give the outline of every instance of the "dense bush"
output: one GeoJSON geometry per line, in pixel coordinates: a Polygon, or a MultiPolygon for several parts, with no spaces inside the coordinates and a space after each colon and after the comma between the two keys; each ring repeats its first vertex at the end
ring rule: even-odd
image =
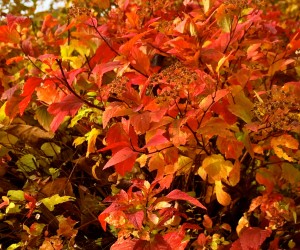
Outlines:
{"type": "Polygon", "coordinates": [[[17,15],[16,7],[8,9],[14,14],[3,14],[0,29],[1,76],[0,141],[0,195],[0,245],[6,249],[150,249],[300,249],[299,203],[300,199],[300,152],[299,148],[300,114],[300,22],[295,1],[284,2],[199,0],[169,1],[82,1],[52,14],[33,12],[36,5],[23,11],[29,16],[17,15]]]}

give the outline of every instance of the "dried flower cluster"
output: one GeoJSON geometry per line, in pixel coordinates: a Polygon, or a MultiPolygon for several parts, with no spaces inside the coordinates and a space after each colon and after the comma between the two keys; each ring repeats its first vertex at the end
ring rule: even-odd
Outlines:
{"type": "Polygon", "coordinates": [[[299,126],[300,122],[300,115],[299,117],[300,109],[300,104],[299,100],[296,100],[294,96],[290,94],[283,91],[279,91],[275,94],[271,92],[267,92],[266,98],[263,102],[259,101],[255,102],[253,111],[256,118],[261,121],[268,124],[275,130],[289,131],[293,131],[299,126]]]}

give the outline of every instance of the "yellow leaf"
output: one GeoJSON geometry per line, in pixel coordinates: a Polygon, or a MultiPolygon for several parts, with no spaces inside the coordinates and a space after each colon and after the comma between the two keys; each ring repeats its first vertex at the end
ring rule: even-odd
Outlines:
{"type": "Polygon", "coordinates": [[[193,165],[193,160],[191,158],[181,155],[180,155],[177,162],[175,164],[175,168],[178,172],[178,174],[183,173],[189,173],[191,169],[191,168],[193,165]]]}
{"type": "Polygon", "coordinates": [[[204,9],[204,13],[207,13],[208,11],[211,7],[211,0],[202,0],[202,2],[204,9]]]}
{"type": "Polygon", "coordinates": [[[230,195],[223,190],[223,186],[221,181],[216,181],[215,184],[215,188],[216,196],[218,201],[221,205],[226,206],[230,204],[231,203],[231,199],[230,195]]]}
{"type": "Polygon", "coordinates": [[[236,227],[236,231],[238,235],[240,235],[240,231],[241,232],[243,228],[248,227],[249,227],[249,223],[248,219],[246,215],[246,212],[243,217],[242,216],[238,223],[238,226],[236,227]]]}
{"type": "Polygon", "coordinates": [[[88,145],[86,156],[86,158],[87,156],[88,158],[90,153],[95,152],[96,148],[95,147],[96,140],[99,134],[101,134],[101,130],[95,128],[94,127],[91,131],[86,134],[88,145]]]}
{"type": "Polygon", "coordinates": [[[79,144],[80,146],[84,141],[85,143],[86,138],[85,140],[85,137],[77,137],[73,142],[73,144],[76,148],[79,144]]]}
{"type": "Polygon", "coordinates": [[[229,161],[225,161],[224,157],[222,155],[218,154],[219,155],[214,154],[212,155],[207,157],[203,160],[202,167],[208,175],[210,177],[215,181],[221,181],[222,177],[224,179],[226,179],[233,168],[233,164],[229,161]]]}
{"type": "Polygon", "coordinates": [[[223,65],[227,67],[229,66],[229,60],[228,60],[231,56],[232,52],[230,52],[229,55],[225,56],[225,54],[218,62],[218,64],[216,68],[216,72],[219,74],[220,69],[223,65]]]}

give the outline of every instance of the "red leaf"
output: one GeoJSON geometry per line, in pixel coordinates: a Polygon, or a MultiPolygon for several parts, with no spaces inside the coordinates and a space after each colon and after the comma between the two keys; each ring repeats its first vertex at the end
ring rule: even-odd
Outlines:
{"type": "Polygon", "coordinates": [[[150,126],[151,117],[150,116],[150,112],[145,112],[141,114],[138,114],[140,113],[131,116],[130,118],[130,122],[132,125],[137,134],[143,134],[147,131],[149,130],[150,126]]]}
{"type": "Polygon", "coordinates": [[[206,207],[201,204],[198,200],[190,196],[184,192],[177,189],[176,189],[172,191],[165,197],[172,200],[182,200],[187,201],[196,206],[200,207],[204,209],[206,209],[206,207]]]}
{"type": "Polygon", "coordinates": [[[185,238],[185,234],[184,230],[181,229],[179,230],[172,232],[170,232],[168,233],[163,236],[164,240],[168,243],[172,250],[173,249],[180,250],[184,250],[186,247],[189,241],[188,239],[183,239],[185,238]]]}
{"type": "MultiPolygon", "coordinates": [[[[114,144],[124,142],[129,143],[129,137],[127,133],[125,131],[121,123],[117,123],[110,127],[109,129],[106,136],[107,145],[109,146],[114,144]]],[[[120,145],[120,147],[115,147],[115,152],[120,150],[120,149],[124,147],[125,146],[120,145]]],[[[113,152],[114,154],[114,151],[113,152]]]]}
{"type": "Polygon", "coordinates": [[[26,97],[19,103],[20,113],[22,115],[27,107],[31,99],[31,97],[36,88],[37,87],[41,84],[42,80],[41,78],[34,77],[28,78],[24,85],[23,89],[23,93],[20,95],[26,97]]]}
{"type": "Polygon", "coordinates": [[[149,147],[157,146],[163,144],[167,143],[170,141],[167,138],[160,134],[157,134],[153,136],[146,144],[143,148],[143,149],[149,147]]]}
{"type": "Polygon", "coordinates": [[[1,210],[4,206],[5,207],[9,205],[9,200],[6,196],[6,198],[2,198],[3,200],[2,204],[1,202],[0,204],[0,208],[1,210]]]}
{"type": "MultiPolygon", "coordinates": [[[[153,240],[151,241],[141,240],[140,239],[132,249],[137,250],[170,250],[174,249],[168,244],[161,235],[157,234],[153,240]]],[[[124,248],[120,248],[118,249],[122,249],[124,248]]],[[[176,249],[178,248],[174,248],[176,249]]]]}
{"type": "Polygon", "coordinates": [[[106,43],[102,43],[97,49],[95,53],[95,54],[90,61],[90,65],[92,69],[93,68],[97,65],[95,64],[106,63],[112,59],[116,54],[106,43]]]}
{"type": "Polygon", "coordinates": [[[143,225],[142,225],[144,218],[144,213],[141,209],[140,211],[138,211],[132,214],[126,214],[128,219],[135,227],[136,228],[140,230],[141,230],[143,225]]]}
{"type": "Polygon", "coordinates": [[[133,239],[128,239],[124,240],[123,237],[120,238],[116,241],[118,242],[116,242],[111,246],[110,250],[129,250],[138,249],[135,247],[138,241],[140,241],[141,240],[133,239]]]}
{"type": "Polygon", "coordinates": [[[135,47],[134,46],[131,50],[131,54],[133,58],[133,60],[131,60],[132,66],[133,64],[135,68],[144,74],[147,75],[149,74],[150,65],[150,61],[148,56],[142,52],[139,48],[135,47]]]}
{"type": "Polygon", "coordinates": [[[249,227],[242,231],[240,238],[231,245],[233,246],[229,249],[232,250],[259,250],[261,245],[265,240],[265,239],[271,235],[271,231],[269,230],[263,230],[259,228],[255,228],[249,227]]]}
{"type": "Polygon", "coordinates": [[[18,85],[14,85],[14,86],[10,88],[3,92],[2,97],[1,95],[1,100],[6,100],[11,98],[15,92],[15,91],[19,89],[19,86],[18,85]]]}
{"type": "Polygon", "coordinates": [[[70,86],[72,86],[72,84],[74,80],[77,76],[79,74],[83,72],[85,70],[81,68],[77,69],[75,69],[67,73],[67,80],[70,86]]]}
{"type": "Polygon", "coordinates": [[[27,202],[28,200],[28,203],[26,207],[30,209],[26,216],[28,219],[31,216],[34,211],[36,207],[36,199],[30,195],[26,193],[24,193],[24,197],[27,202]]]}
{"type": "Polygon", "coordinates": [[[98,152],[102,152],[113,149],[126,147],[130,146],[130,143],[125,141],[122,141],[118,142],[111,144],[110,145],[103,148],[99,150],[98,151],[98,152]]]}
{"type": "Polygon", "coordinates": [[[16,25],[20,25],[22,27],[28,27],[31,23],[30,19],[28,17],[22,16],[15,16],[11,14],[7,14],[6,17],[8,26],[10,27],[8,28],[12,28],[16,26],[16,25]]]}
{"type": "MultiPolygon", "coordinates": [[[[138,153],[133,151],[131,148],[127,147],[125,147],[113,155],[111,159],[107,162],[103,168],[104,169],[108,168],[112,166],[122,162],[130,158],[137,157],[138,153]]],[[[128,166],[127,169],[122,170],[123,174],[127,173],[125,172],[131,170],[132,166],[128,166]]]]}
{"type": "Polygon", "coordinates": [[[119,174],[123,176],[127,173],[125,172],[130,172],[132,169],[136,160],[137,156],[138,155],[134,155],[132,156],[126,160],[115,165],[116,172],[119,174]]]}
{"type": "Polygon", "coordinates": [[[217,102],[229,93],[229,90],[227,89],[220,89],[222,90],[218,90],[214,93],[210,95],[209,95],[202,100],[200,104],[200,109],[201,107],[204,111],[205,110],[210,107],[213,103],[217,102]]]}
{"type": "Polygon", "coordinates": [[[55,132],[59,126],[62,122],[65,116],[74,116],[79,109],[80,109],[82,105],[82,101],[78,98],[72,94],[63,98],[61,102],[52,104],[47,108],[48,112],[55,115],[55,116],[50,126],[52,131],[55,132]]]}
{"type": "Polygon", "coordinates": [[[95,74],[97,80],[97,84],[99,88],[102,84],[102,78],[104,74],[115,69],[121,67],[119,66],[123,66],[119,63],[121,62],[115,61],[113,62],[109,62],[101,64],[96,65],[93,70],[93,74],[95,74]]]}
{"type": "Polygon", "coordinates": [[[65,95],[57,86],[59,85],[51,79],[48,78],[43,81],[43,84],[40,86],[36,88],[36,93],[38,100],[43,102],[49,105],[53,104],[51,103],[59,102],[65,95]]]}
{"type": "Polygon", "coordinates": [[[241,155],[243,151],[244,147],[244,144],[236,139],[236,138],[232,136],[230,137],[218,137],[217,140],[217,146],[221,153],[226,155],[224,156],[227,158],[238,159],[241,155]]]}

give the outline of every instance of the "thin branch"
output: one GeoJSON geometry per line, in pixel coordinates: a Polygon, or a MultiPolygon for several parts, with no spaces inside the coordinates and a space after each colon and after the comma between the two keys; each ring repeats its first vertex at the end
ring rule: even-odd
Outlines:
{"type": "MultiPolygon", "coordinates": [[[[119,56],[120,56],[120,54],[117,50],[116,51],[113,47],[109,42],[107,38],[102,35],[97,28],[96,25],[92,19],[93,26],[92,26],[95,30],[97,33],[101,38],[107,45],[111,50],[119,56]]],[[[145,74],[136,68],[130,63],[130,67],[135,70],[135,71],[139,73],[147,78],[150,77],[146,74],[145,74]]]]}
{"type": "Polygon", "coordinates": [[[69,91],[80,100],[84,103],[90,107],[92,107],[103,111],[104,110],[100,107],[84,99],[72,88],[71,87],[68,82],[66,76],[62,67],[62,61],[58,59],[56,59],[57,64],[58,63],[61,73],[63,77],[62,79],[58,78],[69,91]]]}

